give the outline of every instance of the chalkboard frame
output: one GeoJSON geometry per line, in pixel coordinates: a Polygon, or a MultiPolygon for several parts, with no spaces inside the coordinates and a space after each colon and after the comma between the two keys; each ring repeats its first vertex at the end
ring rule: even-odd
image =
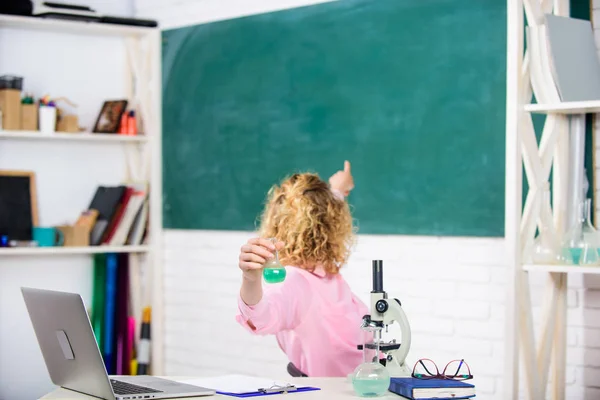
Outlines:
{"type": "Polygon", "coordinates": [[[31,220],[33,226],[39,226],[37,196],[36,175],[34,171],[14,170],[0,170],[0,177],[24,177],[29,179],[29,188],[31,211],[31,220]]]}

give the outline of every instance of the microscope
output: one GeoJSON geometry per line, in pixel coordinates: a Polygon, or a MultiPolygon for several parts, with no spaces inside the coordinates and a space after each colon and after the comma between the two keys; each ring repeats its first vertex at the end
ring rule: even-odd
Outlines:
{"type": "MultiPolygon", "coordinates": [[[[364,316],[361,328],[373,331],[373,342],[363,344],[368,349],[376,349],[378,345],[380,351],[386,356],[378,361],[386,367],[391,377],[410,377],[412,371],[406,364],[406,357],[410,349],[411,339],[411,335],[410,326],[407,318],[398,299],[388,299],[388,295],[383,289],[383,262],[380,260],[373,260],[372,268],[373,284],[373,290],[371,291],[370,310],[371,314],[364,316]],[[388,326],[396,322],[400,327],[402,338],[402,343],[397,343],[395,339],[387,343],[382,341],[382,329],[385,327],[387,333],[388,326]]],[[[363,351],[363,345],[359,345],[358,349],[363,351]]]]}

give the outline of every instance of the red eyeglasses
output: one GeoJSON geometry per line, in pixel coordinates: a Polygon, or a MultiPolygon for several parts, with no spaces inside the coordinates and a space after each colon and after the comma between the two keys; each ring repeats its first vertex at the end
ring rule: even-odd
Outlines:
{"type": "Polygon", "coordinates": [[[419,359],[413,368],[412,377],[419,379],[437,379],[466,380],[474,378],[469,367],[463,359],[450,361],[444,368],[441,374],[435,362],[430,359],[419,359]]]}

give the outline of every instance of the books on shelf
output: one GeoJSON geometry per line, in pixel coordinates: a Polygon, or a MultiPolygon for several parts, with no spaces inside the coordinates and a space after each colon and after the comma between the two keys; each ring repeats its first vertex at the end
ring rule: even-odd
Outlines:
{"type": "Polygon", "coordinates": [[[132,227],[126,242],[127,245],[136,245],[141,244],[144,237],[145,232],[147,231],[147,227],[149,208],[148,200],[145,199],[139,211],[136,215],[132,225],[132,227]]]}
{"type": "Polygon", "coordinates": [[[132,362],[135,358],[135,337],[136,323],[139,319],[130,305],[133,296],[130,278],[129,259],[126,254],[109,254],[97,254],[94,259],[94,275],[93,306],[91,314],[91,320],[97,342],[108,373],[120,375],[134,375],[135,371],[131,368],[132,362]]]}
{"type": "Polygon", "coordinates": [[[129,185],[107,186],[98,186],[88,209],[98,210],[98,215],[90,235],[90,242],[91,246],[106,245],[114,246],[133,245],[138,245],[142,243],[147,232],[148,212],[148,196],[147,183],[135,183],[129,185]]]}

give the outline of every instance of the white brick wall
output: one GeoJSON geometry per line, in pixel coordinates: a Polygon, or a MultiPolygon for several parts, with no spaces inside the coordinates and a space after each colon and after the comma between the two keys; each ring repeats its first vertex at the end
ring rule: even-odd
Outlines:
{"type": "MultiPolygon", "coordinates": [[[[451,238],[360,235],[353,256],[343,273],[354,291],[366,302],[371,284],[370,267],[372,258],[384,259],[385,289],[401,300],[411,324],[413,343],[409,356],[411,360],[423,357],[432,358],[441,364],[457,357],[466,359],[473,371],[478,392],[486,399],[500,399],[504,358],[505,269],[502,265],[503,239],[451,238]]],[[[237,259],[239,248],[252,234],[246,232],[192,231],[167,230],[165,236],[166,373],[176,375],[195,375],[237,373],[254,374],[260,365],[271,376],[285,375],[286,359],[272,337],[254,337],[238,326],[234,319],[240,280],[237,259]]],[[[569,284],[569,326],[567,332],[567,399],[594,399],[600,385],[600,346],[600,282],[592,277],[573,276],[569,284]]],[[[535,320],[539,320],[545,279],[542,275],[532,275],[532,294],[535,320]]],[[[390,329],[391,338],[397,329],[390,329]]]]}
{"type": "MultiPolygon", "coordinates": [[[[370,266],[373,258],[384,259],[385,289],[401,300],[411,324],[413,343],[409,356],[411,360],[423,357],[432,358],[441,364],[457,357],[465,358],[473,370],[478,391],[483,399],[502,399],[502,377],[504,358],[504,301],[506,289],[506,269],[502,265],[503,239],[417,237],[360,235],[353,256],[343,273],[354,291],[366,302],[371,285],[370,266]]],[[[234,319],[240,280],[237,259],[239,247],[253,234],[246,232],[168,230],[165,234],[166,373],[174,375],[197,375],[236,373],[255,374],[259,366],[270,376],[285,375],[286,359],[272,337],[254,337],[238,326],[234,319]]],[[[567,399],[600,399],[600,277],[590,276],[571,276],[568,289],[567,370],[567,399]]],[[[533,274],[532,279],[532,298],[535,320],[539,321],[545,281],[544,276],[533,274]]],[[[390,337],[394,337],[395,329],[390,329],[390,337]]]]}
{"type": "MultiPolygon", "coordinates": [[[[349,264],[343,272],[354,291],[367,301],[370,288],[370,263],[373,258],[385,260],[385,289],[401,300],[411,323],[413,343],[409,358],[429,357],[441,363],[459,357],[466,358],[476,378],[478,399],[502,399],[502,377],[504,362],[505,300],[507,272],[503,264],[503,239],[382,236],[359,236],[359,242],[349,264]]],[[[236,265],[239,247],[250,237],[251,233],[167,230],[165,234],[165,259],[166,373],[174,375],[199,375],[233,373],[255,374],[259,367],[270,376],[285,376],[286,359],[272,337],[253,337],[234,322],[240,275],[236,265]]],[[[569,283],[567,345],[568,364],[566,371],[567,399],[600,399],[600,276],[571,276],[569,283]]],[[[136,14],[141,17],[158,18],[163,28],[169,28],[320,2],[320,0],[263,0],[259,1],[229,0],[136,0],[136,14]]],[[[539,321],[543,294],[544,276],[533,275],[532,296],[535,321],[539,321]]],[[[595,0],[595,13],[600,12],[600,0],[595,0]]]]}
{"type": "MultiPolygon", "coordinates": [[[[503,241],[499,239],[451,239],[364,235],[359,237],[353,256],[343,275],[363,301],[368,302],[371,285],[371,259],[384,259],[384,286],[387,291],[401,300],[412,327],[413,341],[410,358],[430,357],[442,364],[452,359],[464,357],[477,375],[476,384],[480,393],[492,395],[501,384],[502,362],[502,339],[504,327],[503,284],[493,280],[492,271],[505,269],[501,265],[503,241]]],[[[235,323],[236,302],[240,281],[237,259],[239,248],[252,234],[243,232],[169,231],[165,234],[166,374],[203,374],[225,372],[254,373],[259,365],[265,366],[267,374],[278,376],[285,374],[286,359],[272,337],[253,337],[235,323]]],[[[391,338],[396,329],[390,329],[391,338]]]]}

